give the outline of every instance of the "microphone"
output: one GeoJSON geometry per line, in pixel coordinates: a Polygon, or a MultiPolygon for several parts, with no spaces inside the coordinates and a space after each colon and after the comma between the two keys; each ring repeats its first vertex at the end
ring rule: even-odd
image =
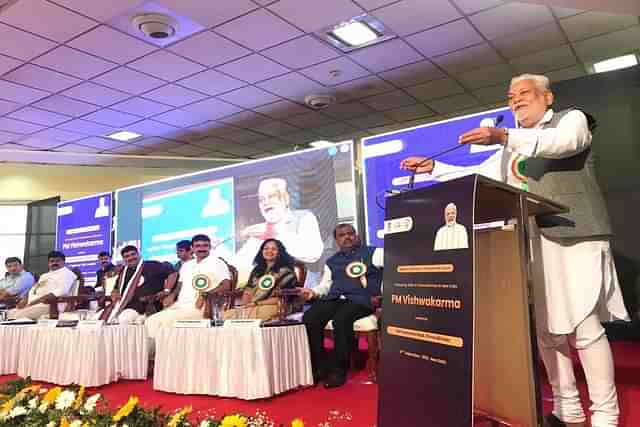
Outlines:
{"type": "MultiPolygon", "coordinates": [[[[419,167],[423,165],[427,162],[450,152],[458,149],[465,146],[458,143],[456,146],[448,148],[429,157],[427,157],[417,164],[414,170],[410,176],[407,186],[407,190],[413,190],[415,183],[415,176],[419,167]]],[[[484,118],[480,123],[480,127],[496,127],[501,124],[504,119],[504,115],[500,114],[493,119],[491,118],[484,118]]]]}

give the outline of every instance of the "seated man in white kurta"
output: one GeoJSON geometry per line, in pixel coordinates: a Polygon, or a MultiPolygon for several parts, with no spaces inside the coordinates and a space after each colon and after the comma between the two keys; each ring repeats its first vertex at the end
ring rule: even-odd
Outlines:
{"type": "Polygon", "coordinates": [[[179,273],[179,283],[180,289],[177,301],[165,300],[164,305],[169,307],[149,317],[145,324],[149,337],[155,339],[159,329],[163,327],[171,327],[176,320],[194,320],[203,318],[203,309],[202,304],[198,304],[199,295],[191,283],[196,276],[204,275],[217,284],[216,292],[221,292],[230,289],[230,274],[226,263],[216,256],[210,256],[211,246],[210,238],[205,235],[195,235],[192,240],[192,248],[196,258],[183,263],[179,273]]]}
{"type": "MultiPolygon", "coordinates": [[[[48,302],[51,298],[71,295],[77,283],[77,278],[75,274],[65,266],[65,258],[64,254],[58,251],[51,251],[48,255],[48,262],[49,272],[43,274],[35,285],[30,290],[27,297],[22,299],[18,304],[16,309],[8,311],[8,319],[30,319],[35,320],[49,315],[49,306],[48,302]]],[[[63,311],[65,304],[61,304],[58,311],[63,311]]]]}
{"type": "Polygon", "coordinates": [[[457,206],[453,203],[449,203],[446,207],[444,212],[445,224],[437,231],[434,244],[434,251],[457,249],[463,249],[468,248],[468,235],[465,226],[457,223],[457,206]]]}

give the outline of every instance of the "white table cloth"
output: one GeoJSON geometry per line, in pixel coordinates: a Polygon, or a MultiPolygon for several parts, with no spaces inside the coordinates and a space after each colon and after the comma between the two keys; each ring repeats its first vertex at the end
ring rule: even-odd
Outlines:
{"type": "Polygon", "coordinates": [[[154,373],[154,389],[181,394],[201,394],[241,398],[246,400],[265,398],[299,387],[313,384],[309,347],[305,327],[301,325],[258,328],[235,327],[201,328],[161,328],[156,340],[156,357],[154,373]]]}
{"type": "Polygon", "coordinates": [[[29,376],[34,380],[50,382],[55,384],[66,385],[74,383],[86,386],[98,386],[124,379],[146,379],[148,368],[148,343],[144,325],[118,325],[92,329],[54,328],[31,327],[25,330],[25,334],[20,344],[20,356],[18,364],[18,375],[24,377],[29,376]]]}
{"type": "Polygon", "coordinates": [[[19,347],[27,329],[32,326],[0,326],[0,375],[13,374],[17,373],[20,349],[19,347]]]}

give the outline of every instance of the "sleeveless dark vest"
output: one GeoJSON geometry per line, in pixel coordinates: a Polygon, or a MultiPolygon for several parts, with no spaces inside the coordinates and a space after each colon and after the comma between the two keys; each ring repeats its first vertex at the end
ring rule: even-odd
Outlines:
{"type": "MultiPolygon", "coordinates": [[[[593,145],[585,150],[571,157],[560,159],[538,158],[528,158],[524,163],[524,173],[528,178],[529,191],[562,204],[570,208],[570,212],[566,214],[541,216],[536,219],[542,234],[549,238],[556,239],[579,239],[612,236],[612,230],[603,196],[596,178],[595,165],[596,160],[593,145]]],[[[573,109],[567,109],[553,114],[552,119],[541,128],[556,128],[561,119],[573,109]]],[[[595,119],[589,115],[583,112],[587,118],[590,131],[595,129],[595,119]]]]}
{"type": "Polygon", "coordinates": [[[371,307],[370,297],[379,296],[381,292],[382,269],[375,267],[372,263],[372,257],[376,247],[362,246],[353,251],[345,252],[339,252],[330,257],[326,262],[332,274],[332,284],[329,292],[325,298],[330,300],[337,299],[342,295],[352,302],[371,307]],[[353,261],[362,262],[367,265],[367,288],[363,287],[359,278],[351,278],[346,273],[346,267],[353,261]]]}

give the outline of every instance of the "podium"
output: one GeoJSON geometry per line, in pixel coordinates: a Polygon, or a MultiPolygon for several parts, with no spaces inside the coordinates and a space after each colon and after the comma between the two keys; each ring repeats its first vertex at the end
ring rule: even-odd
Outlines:
{"type": "Polygon", "coordinates": [[[385,232],[385,255],[381,358],[378,376],[379,386],[378,427],[401,426],[457,427],[470,426],[480,420],[493,420],[524,427],[542,426],[542,415],[537,364],[537,353],[530,259],[529,224],[530,217],[568,212],[564,206],[479,175],[471,175],[390,197],[386,200],[385,232]]]}

